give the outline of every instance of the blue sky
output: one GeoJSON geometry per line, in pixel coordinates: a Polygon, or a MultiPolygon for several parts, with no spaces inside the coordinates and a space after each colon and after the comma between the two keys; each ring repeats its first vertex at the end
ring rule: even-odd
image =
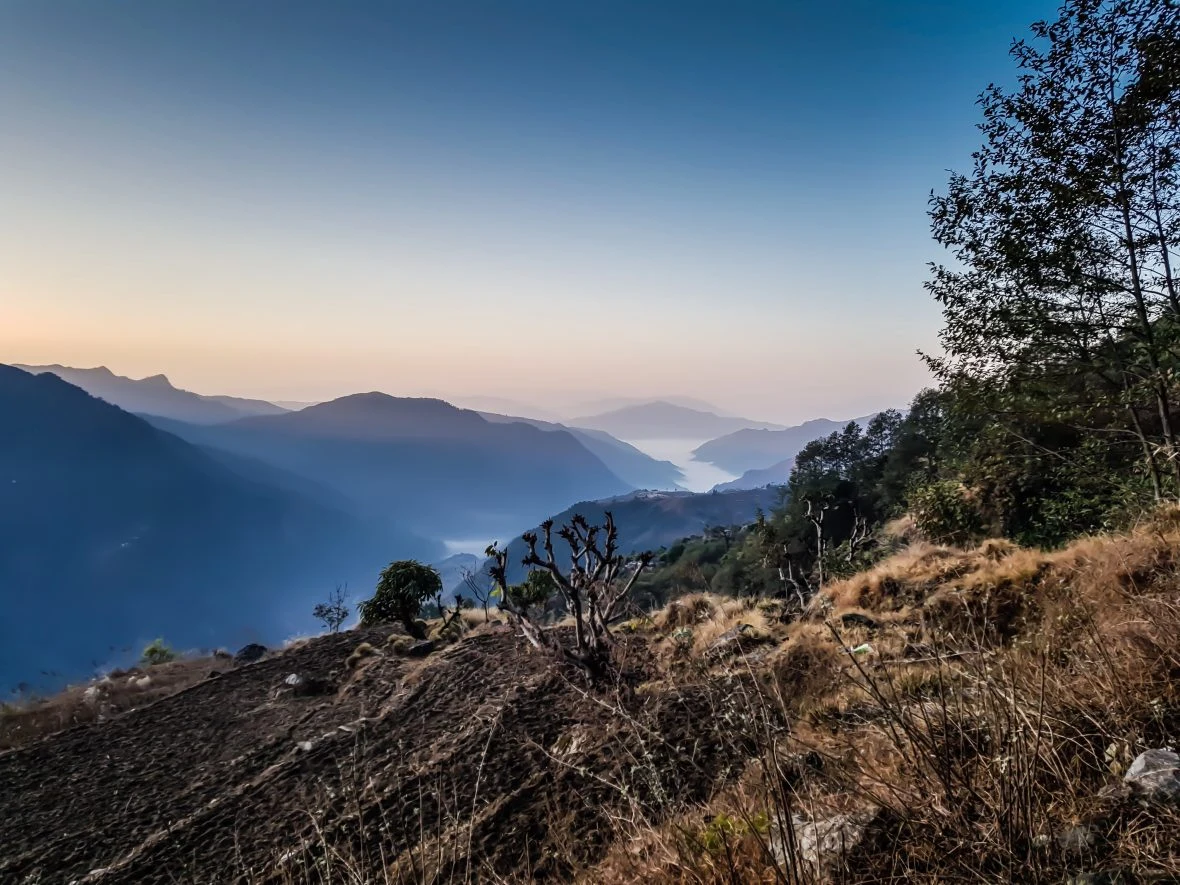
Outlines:
{"type": "Polygon", "coordinates": [[[0,0],[0,154],[6,209],[0,216],[0,361],[105,365],[128,375],[167,373],[178,384],[202,391],[313,400],[371,388],[398,394],[505,395],[551,404],[581,396],[685,393],[761,419],[845,417],[905,401],[927,380],[914,350],[934,348],[940,315],[922,289],[926,262],[941,257],[928,235],[925,200],[977,147],[975,96],[990,82],[1014,79],[1007,46],[1056,5],[1036,2],[622,2],[425,0],[377,3],[286,0],[0,0]]]}

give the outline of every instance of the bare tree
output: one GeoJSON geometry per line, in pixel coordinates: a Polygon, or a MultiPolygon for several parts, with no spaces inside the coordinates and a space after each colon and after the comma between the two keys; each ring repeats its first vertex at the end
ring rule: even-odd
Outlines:
{"type": "Polygon", "coordinates": [[[614,641],[609,626],[621,617],[625,603],[638,578],[650,563],[653,555],[645,553],[635,558],[627,558],[619,552],[617,527],[610,512],[605,512],[603,525],[591,525],[582,515],[576,515],[556,533],[569,547],[569,565],[564,570],[559,564],[553,541],[553,519],[542,523],[540,536],[533,531],[522,536],[529,549],[521,564],[550,574],[569,612],[573,615],[575,635],[573,647],[561,644],[553,632],[543,630],[517,598],[507,580],[508,552],[493,544],[486,552],[494,560],[489,572],[501,595],[501,605],[513,620],[520,625],[527,640],[535,647],[552,651],[592,673],[601,673],[609,664],[614,641]]]}
{"type": "Polygon", "coordinates": [[[313,610],[313,616],[323,624],[329,633],[337,633],[344,622],[350,614],[350,608],[347,604],[348,591],[346,586],[337,585],[336,589],[329,595],[327,603],[318,603],[313,610]]]}
{"type": "Polygon", "coordinates": [[[824,582],[824,556],[826,551],[827,539],[824,534],[823,526],[828,511],[834,506],[830,499],[826,499],[817,507],[811,498],[804,499],[807,506],[805,517],[813,524],[816,532],[817,546],[817,588],[822,589],[824,582]]]}
{"type": "Polygon", "coordinates": [[[470,569],[462,568],[462,583],[478,606],[482,608],[486,622],[489,618],[489,610],[495,587],[489,582],[484,582],[477,571],[470,569]]]}
{"type": "Polygon", "coordinates": [[[854,502],[852,506],[853,523],[851,533],[848,540],[847,563],[853,563],[857,552],[868,546],[873,538],[869,527],[867,518],[862,515],[854,502]]]}

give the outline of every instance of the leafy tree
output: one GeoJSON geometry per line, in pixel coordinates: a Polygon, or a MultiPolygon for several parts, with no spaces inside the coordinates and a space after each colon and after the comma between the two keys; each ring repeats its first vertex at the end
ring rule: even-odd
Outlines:
{"type": "MultiPolygon", "coordinates": [[[[1067,0],[1055,22],[1034,24],[1034,42],[1016,42],[1011,51],[1021,71],[1020,85],[1011,92],[992,86],[981,96],[983,142],[970,173],[952,176],[946,193],[931,199],[934,238],[953,253],[954,267],[935,266],[928,288],[944,308],[943,356],[927,360],[943,383],[975,391],[994,423],[1011,436],[1031,422],[1055,429],[1067,450],[1091,435],[1133,442],[1155,498],[1180,493],[1180,465],[1172,383],[1180,325],[1180,298],[1174,273],[1180,218],[1177,170],[1180,159],[1180,6],[1158,0],[1067,0]]],[[[1047,464],[1058,450],[1051,446],[1037,458],[1047,464]]]]}
{"type": "Polygon", "coordinates": [[[348,593],[346,588],[339,586],[330,594],[327,602],[317,604],[313,610],[313,616],[323,624],[325,629],[331,633],[337,633],[350,614],[350,609],[347,603],[348,593]]]}
{"type": "Polygon", "coordinates": [[[157,638],[143,650],[141,657],[141,664],[148,666],[155,666],[176,660],[179,656],[161,638],[157,638]]]}
{"type": "Polygon", "coordinates": [[[424,603],[429,600],[441,597],[442,589],[441,578],[436,570],[415,560],[402,560],[390,563],[381,573],[374,596],[358,604],[361,617],[361,625],[368,626],[395,621],[400,622],[411,636],[420,639],[426,639],[425,633],[417,619],[424,603]]]}

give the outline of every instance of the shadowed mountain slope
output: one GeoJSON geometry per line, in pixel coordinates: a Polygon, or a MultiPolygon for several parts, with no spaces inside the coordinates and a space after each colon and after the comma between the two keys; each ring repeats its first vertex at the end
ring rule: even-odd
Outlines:
{"type": "Polygon", "coordinates": [[[635,489],[677,490],[685,475],[673,462],[653,458],[635,447],[603,431],[569,426],[538,419],[514,417],[491,413],[481,412],[482,416],[490,421],[498,423],[522,422],[549,431],[567,431],[576,438],[617,476],[635,489]]]}
{"type": "Polygon", "coordinates": [[[283,415],[248,418],[214,427],[155,421],[159,425],[193,442],[260,460],[340,492],[363,517],[402,523],[432,537],[469,537],[536,520],[574,500],[618,494],[632,489],[568,432],[543,430],[525,423],[498,423],[436,399],[395,398],[381,393],[357,394],[283,415]]]}
{"type": "Polygon", "coordinates": [[[408,534],[388,531],[380,537],[353,518],[305,496],[244,475],[189,444],[49,374],[37,376],[0,365],[0,583],[6,611],[0,622],[0,684],[53,683],[90,671],[92,666],[138,650],[137,644],[160,635],[178,647],[236,643],[255,638],[274,641],[310,625],[310,608],[332,585],[349,579],[370,582],[380,565],[397,554],[431,556],[440,548],[408,534]]]}

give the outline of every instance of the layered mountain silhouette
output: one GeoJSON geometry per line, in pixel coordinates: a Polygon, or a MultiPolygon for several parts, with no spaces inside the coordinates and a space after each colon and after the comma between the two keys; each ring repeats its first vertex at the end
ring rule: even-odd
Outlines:
{"type": "Polygon", "coordinates": [[[634,488],[610,470],[567,430],[543,430],[527,423],[490,421],[473,411],[463,410],[437,399],[397,398],[379,392],[353,395],[287,414],[247,418],[225,424],[203,426],[152,418],[153,423],[196,444],[210,446],[238,456],[256,459],[320,484],[343,496],[362,517],[408,525],[427,536],[451,538],[491,537],[507,525],[527,524],[565,506],[569,501],[624,493],[634,488]]]}
{"type": "Polygon", "coordinates": [[[711,403],[697,398],[679,395],[666,395],[662,396],[634,397],[607,397],[581,403],[573,409],[575,414],[594,415],[634,406],[640,406],[656,402],[661,402],[698,411],[707,412],[728,417],[733,417],[711,403]]]}
{"type": "Polygon", "coordinates": [[[155,415],[198,424],[211,424],[235,420],[242,417],[285,413],[287,409],[269,402],[225,396],[206,396],[176,388],[164,374],[137,380],[115,374],[105,367],[82,369],[58,365],[38,366],[18,365],[14,367],[33,374],[51,373],[99,398],[130,412],[155,415]]]}
{"type": "Polygon", "coordinates": [[[765,468],[748,470],[739,477],[731,481],[717,484],[714,489],[718,491],[757,489],[773,485],[779,486],[788,484],[794,464],[794,458],[790,458],[765,468]]]}
{"type": "Polygon", "coordinates": [[[0,365],[0,592],[5,612],[0,621],[0,686],[59,682],[139,650],[139,644],[160,635],[179,648],[259,641],[272,642],[311,626],[310,609],[338,582],[371,584],[381,564],[399,556],[437,557],[443,549],[386,523],[379,534],[354,517],[320,502],[310,493],[280,486],[283,473],[226,456],[216,457],[50,374],[35,375],[0,365]]]}
{"type": "MultiPolygon", "coordinates": [[[[601,524],[606,511],[612,512],[619,531],[620,552],[629,554],[662,548],[684,538],[701,534],[707,527],[743,525],[755,520],[758,510],[768,511],[779,503],[779,491],[773,487],[751,490],[697,493],[689,492],[637,492],[604,500],[580,502],[553,515],[555,551],[563,568],[568,565],[569,550],[565,542],[556,537],[556,530],[578,513],[592,523],[601,524]]],[[[525,542],[518,536],[508,543],[511,582],[522,580],[527,570],[520,563],[527,550],[525,542]]],[[[486,574],[487,562],[481,566],[481,576],[486,574]]]]}
{"type": "MultiPolygon", "coordinates": [[[[733,474],[743,474],[751,470],[760,470],[794,458],[807,444],[844,428],[850,422],[821,419],[808,421],[796,426],[780,429],[744,428],[702,444],[693,451],[693,458],[710,463],[733,474]]],[[[871,415],[850,420],[862,425],[873,419],[871,415]]]]}
{"type": "Polygon", "coordinates": [[[603,431],[623,440],[678,439],[708,439],[746,428],[781,429],[781,425],[760,422],[738,417],[730,417],[664,401],[657,401],[627,406],[599,414],[570,419],[569,425],[603,431]]]}
{"type": "Polygon", "coordinates": [[[673,462],[655,459],[633,446],[603,431],[569,426],[538,419],[514,417],[491,413],[481,412],[482,416],[490,421],[500,423],[523,422],[547,431],[565,431],[571,434],[606,465],[609,470],[633,488],[656,490],[678,490],[685,475],[673,462]]]}

